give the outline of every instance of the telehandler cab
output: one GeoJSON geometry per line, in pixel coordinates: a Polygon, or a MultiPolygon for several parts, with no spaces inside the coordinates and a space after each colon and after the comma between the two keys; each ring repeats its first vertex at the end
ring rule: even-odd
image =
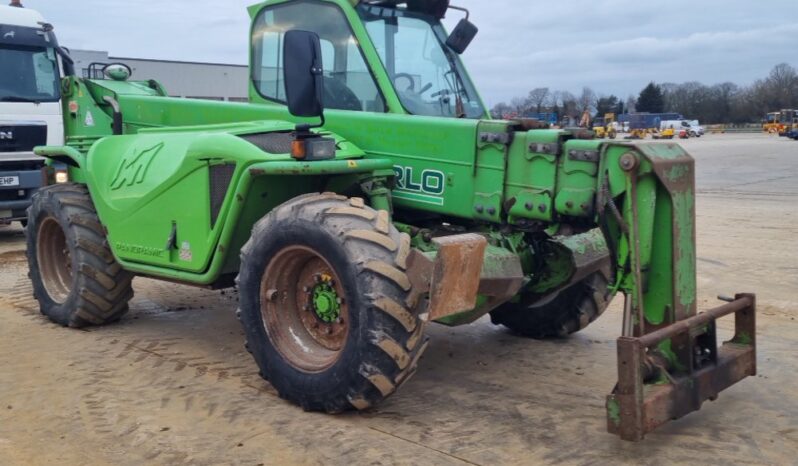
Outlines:
{"type": "Polygon", "coordinates": [[[693,159],[676,144],[648,144],[589,139],[580,131],[530,129],[528,122],[491,120],[459,56],[478,32],[467,17],[448,35],[440,21],[445,14],[462,14],[447,1],[271,0],[252,6],[250,104],[241,104],[170,98],[158,81],[129,81],[130,70],[116,63],[104,67],[106,80],[66,76],[62,85],[67,145],[35,149],[48,159],[49,186],[38,194],[29,212],[28,257],[34,292],[44,314],[64,326],[79,327],[116,322],[128,309],[134,275],[214,288],[239,286],[239,314],[251,352],[263,375],[283,397],[307,409],[329,412],[367,409],[392,394],[413,375],[428,343],[424,331],[429,322],[462,326],[489,314],[493,323],[534,338],[565,336],[583,329],[602,314],[616,293],[625,295],[624,325],[618,343],[618,383],[606,401],[608,430],[635,441],[659,425],[699,409],[703,402],[755,371],[755,296],[741,293],[719,308],[696,314],[695,191],[693,159]],[[731,341],[716,345],[716,318],[736,315],[736,333],[731,341]]]}

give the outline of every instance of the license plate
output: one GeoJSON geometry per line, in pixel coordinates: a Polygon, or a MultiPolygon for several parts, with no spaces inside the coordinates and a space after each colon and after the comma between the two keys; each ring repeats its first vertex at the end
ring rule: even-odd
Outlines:
{"type": "Polygon", "coordinates": [[[17,176],[0,176],[0,187],[10,187],[19,186],[19,177],[17,176]]]}

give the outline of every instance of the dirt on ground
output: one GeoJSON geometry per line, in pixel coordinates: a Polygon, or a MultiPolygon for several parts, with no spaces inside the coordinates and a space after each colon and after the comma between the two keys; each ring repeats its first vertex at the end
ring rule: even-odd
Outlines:
{"type": "MultiPolygon", "coordinates": [[[[621,327],[620,298],[602,319],[572,338],[550,341],[520,339],[484,319],[463,328],[430,327],[431,345],[416,376],[403,389],[374,411],[333,416],[308,413],[279,399],[243,348],[243,334],[234,314],[237,297],[232,291],[209,291],[138,278],[130,312],[120,323],[102,328],[69,331],[41,317],[28,280],[23,231],[18,226],[0,227],[0,464],[128,465],[151,464],[481,464],[798,464],[798,362],[794,351],[798,332],[798,142],[761,135],[710,135],[684,144],[697,159],[699,307],[715,307],[717,294],[758,293],[758,376],[744,380],[694,414],[663,427],[636,445],[606,434],[604,402],[616,379],[615,342],[621,327]]],[[[733,325],[727,318],[719,325],[726,334],[733,325]]]]}

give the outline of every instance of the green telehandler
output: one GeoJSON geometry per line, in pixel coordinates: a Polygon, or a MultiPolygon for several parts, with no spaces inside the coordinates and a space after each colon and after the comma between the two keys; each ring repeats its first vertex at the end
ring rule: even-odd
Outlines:
{"type": "Polygon", "coordinates": [[[250,104],[170,98],[158,81],[132,81],[130,69],[120,64],[101,65],[103,80],[68,76],[62,82],[66,145],[35,149],[49,160],[44,175],[49,181],[29,209],[28,258],[34,293],[46,317],[71,328],[118,321],[128,309],[134,275],[217,289],[238,286],[240,300],[238,314],[246,335],[246,346],[265,377],[283,397],[307,410],[330,412],[368,409],[392,394],[413,375],[428,344],[424,328],[432,322],[456,327],[487,316],[518,334],[538,338],[567,336],[584,328],[601,315],[617,292],[625,296],[624,321],[618,344],[618,381],[606,404],[609,431],[635,442],[663,423],[696,410],[727,387],[755,373],[755,296],[741,293],[722,306],[697,315],[693,159],[676,144],[648,144],[591,139],[584,131],[540,129],[532,122],[491,120],[459,56],[478,33],[465,12],[443,0],[269,0],[251,7],[250,104]],[[716,319],[734,313],[737,328],[731,341],[717,345],[716,319]],[[448,34],[440,22],[446,13],[467,16],[448,34]]]}

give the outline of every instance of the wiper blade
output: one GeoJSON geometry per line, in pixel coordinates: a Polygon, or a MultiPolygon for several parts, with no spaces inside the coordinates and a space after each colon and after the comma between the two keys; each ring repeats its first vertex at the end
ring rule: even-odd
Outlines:
{"type": "Polygon", "coordinates": [[[24,97],[12,96],[6,96],[4,97],[0,97],[0,102],[15,102],[36,103],[42,103],[38,100],[24,97]]]}

